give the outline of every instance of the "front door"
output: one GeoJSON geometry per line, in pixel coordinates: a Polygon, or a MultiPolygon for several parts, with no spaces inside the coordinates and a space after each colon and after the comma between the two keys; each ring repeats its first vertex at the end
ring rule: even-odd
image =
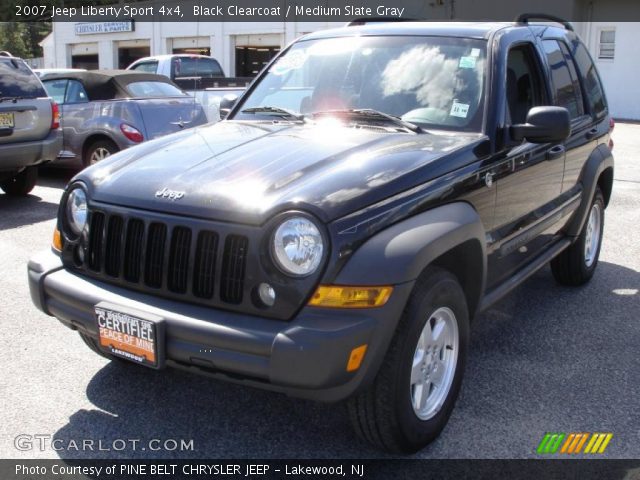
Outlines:
{"type": "MultiPolygon", "coordinates": [[[[556,218],[553,214],[562,191],[565,155],[564,144],[536,144],[525,141],[520,144],[511,146],[506,152],[506,156],[497,169],[497,199],[492,244],[490,252],[488,286],[495,285],[521,267],[550,240],[556,218]]],[[[521,42],[508,49],[505,84],[506,100],[506,125],[526,123],[527,114],[531,107],[550,104],[540,61],[533,43],[521,42]]]]}

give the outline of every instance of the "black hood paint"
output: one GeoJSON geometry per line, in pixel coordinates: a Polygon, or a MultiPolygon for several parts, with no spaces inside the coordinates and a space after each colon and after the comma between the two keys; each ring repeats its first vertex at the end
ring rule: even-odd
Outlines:
{"type": "Polygon", "coordinates": [[[333,125],[224,121],[171,135],[128,149],[80,173],[76,179],[86,182],[91,200],[117,205],[215,220],[259,225],[279,211],[295,209],[307,211],[328,222],[408,189],[453,169],[445,165],[453,152],[468,151],[483,138],[478,134],[430,134],[390,133],[368,128],[356,128],[333,125]],[[179,200],[155,196],[164,189],[185,193],[179,200]]]}

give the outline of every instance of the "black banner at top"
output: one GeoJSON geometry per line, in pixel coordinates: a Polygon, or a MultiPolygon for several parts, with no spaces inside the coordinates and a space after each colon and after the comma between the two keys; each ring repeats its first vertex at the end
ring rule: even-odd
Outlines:
{"type": "Polygon", "coordinates": [[[0,21],[45,21],[86,23],[88,29],[129,29],[125,23],[159,21],[182,22],[320,22],[334,21],[347,22],[358,19],[416,20],[437,21],[455,20],[468,21],[512,21],[521,13],[543,13],[576,22],[640,21],[640,2],[636,0],[511,0],[507,2],[503,0],[185,0],[164,0],[128,1],[102,0],[93,1],[65,0],[8,0],[0,8],[0,21]]]}

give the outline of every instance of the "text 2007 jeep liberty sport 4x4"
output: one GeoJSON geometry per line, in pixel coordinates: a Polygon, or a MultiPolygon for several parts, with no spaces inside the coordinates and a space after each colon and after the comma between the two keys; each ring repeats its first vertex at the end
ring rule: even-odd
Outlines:
{"type": "Polygon", "coordinates": [[[588,282],[597,265],[606,207],[612,191],[611,123],[600,79],[589,54],[568,23],[534,24],[525,14],[512,24],[372,23],[309,34],[285,49],[260,75],[221,123],[179,133],[132,148],[76,175],[63,194],[53,250],[31,259],[28,269],[32,298],[37,307],[78,332],[90,348],[110,358],[123,358],[156,368],[170,365],[296,396],[326,401],[346,400],[355,428],[362,437],[389,451],[415,451],[435,438],[448,420],[460,387],[468,349],[470,320],[550,260],[556,280],[570,286],[588,282]]]}

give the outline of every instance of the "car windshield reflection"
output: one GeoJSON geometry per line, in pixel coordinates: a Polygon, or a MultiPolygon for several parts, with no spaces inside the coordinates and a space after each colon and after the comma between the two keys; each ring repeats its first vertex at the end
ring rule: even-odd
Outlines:
{"type": "Polygon", "coordinates": [[[286,111],[292,116],[307,117],[326,112],[373,111],[413,124],[435,128],[469,131],[481,131],[485,79],[486,42],[482,40],[459,38],[401,36],[397,37],[373,37],[337,38],[303,41],[294,45],[278,59],[243,102],[235,119],[273,118],[274,114],[286,111]]]}

